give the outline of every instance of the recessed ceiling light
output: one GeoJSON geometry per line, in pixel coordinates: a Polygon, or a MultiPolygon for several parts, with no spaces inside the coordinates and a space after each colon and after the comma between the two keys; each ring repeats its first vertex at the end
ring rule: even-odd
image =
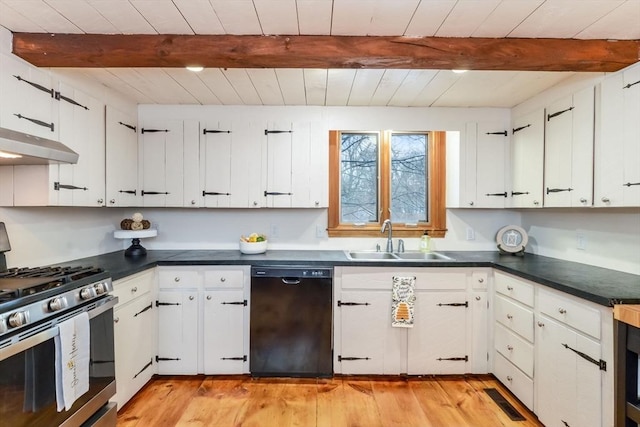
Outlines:
{"type": "Polygon", "coordinates": [[[200,72],[205,68],[202,66],[187,66],[186,69],[193,72],[200,72]]]}
{"type": "Polygon", "coordinates": [[[465,73],[469,70],[463,69],[453,69],[452,71],[455,73],[460,74],[465,73]]]}

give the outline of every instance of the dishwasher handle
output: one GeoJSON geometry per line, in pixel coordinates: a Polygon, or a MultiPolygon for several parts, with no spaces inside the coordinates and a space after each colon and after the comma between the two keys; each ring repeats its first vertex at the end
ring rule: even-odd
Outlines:
{"type": "Polygon", "coordinates": [[[300,284],[301,280],[299,278],[289,277],[291,278],[283,277],[281,279],[282,283],[286,284],[287,285],[296,285],[300,284]]]}

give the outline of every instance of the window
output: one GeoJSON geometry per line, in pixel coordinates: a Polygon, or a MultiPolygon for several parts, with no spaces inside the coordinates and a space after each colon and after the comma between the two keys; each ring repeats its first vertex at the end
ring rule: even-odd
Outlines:
{"type": "Polygon", "coordinates": [[[446,230],[445,217],[445,132],[351,131],[330,131],[329,200],[329,224],[328,231],[330,236],[379,236],[381,223],[387,219],[392,219],[394,234],[401,237],[418,237],[427,229],[433,237],[443,237],[446,230]]]}

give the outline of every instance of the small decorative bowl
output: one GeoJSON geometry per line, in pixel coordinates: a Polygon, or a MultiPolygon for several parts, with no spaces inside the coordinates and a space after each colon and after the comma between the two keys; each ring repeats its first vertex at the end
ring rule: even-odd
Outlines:
{"type": "Polygon", "coordinates": [[[267,248],[267,241],[255,242],[247,242],[240,239],[240,252],[244,254],[258,254],[266,252],[267,248]]]}

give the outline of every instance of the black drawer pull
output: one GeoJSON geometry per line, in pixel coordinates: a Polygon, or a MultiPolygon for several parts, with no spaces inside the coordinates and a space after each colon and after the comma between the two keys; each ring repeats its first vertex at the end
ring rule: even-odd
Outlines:
{"type": "Polygon", "coordinates": [[[14,113],[14,116],[18,117],[20,119],[24,119],[29,121],[40,126],[49,128],[53,133],[54,129],[54,123],[48,123],[41,120],[32,118],[18,114],[14,113]]]}

